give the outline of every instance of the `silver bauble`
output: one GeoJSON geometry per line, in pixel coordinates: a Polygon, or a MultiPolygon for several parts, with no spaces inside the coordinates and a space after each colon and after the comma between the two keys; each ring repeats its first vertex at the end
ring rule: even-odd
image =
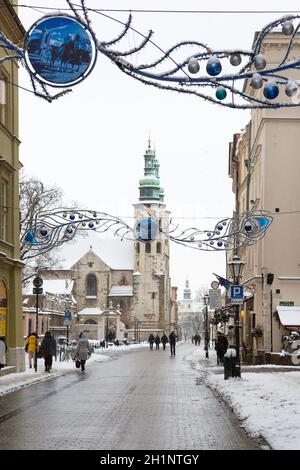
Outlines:
{"type": "Polygon", "coordinates": [[[254,73],[251,80],[251,86],[255,89],[260,89],[262,87],[263,83],[263,79],[261,75],[257,73],[254,73]]]}
{"type": "Polygon", "coordinates": [[[254,64],[256,68],[256,69],[261,70],[265,68],[266,66],[266,60],[263,54],[258,54],[256,57],[255,55],[254,64]]]}
{"type": "Polygon", "coordinates": [[[293,34],[294,30],[294,27],[292,22],[290,21],[286,21],[282,26],[282,32],[283,34],[288,36],[293,34]]]}
{"type": "Polygon", "coordinates": [[[298,90],[298,86],[296,82],[292,80],[289,80],[286,85],[285,90],[286,95],[290,97],[294,96],[297,92],[298,90]]]}
{"type": "Polygon", "coordinates": [[[235,53],[230,55],[230,61],[231,65],[236,66],[240,65],[240,64],[242,60],[241,55],[239,53],[235,53]]]}
{"type": "Polygon", "coordinates": [[[193,74],[199,73],[200,67],[198,60],[195,58],[190,58],[188,64],[188,71],[193,74]]]}

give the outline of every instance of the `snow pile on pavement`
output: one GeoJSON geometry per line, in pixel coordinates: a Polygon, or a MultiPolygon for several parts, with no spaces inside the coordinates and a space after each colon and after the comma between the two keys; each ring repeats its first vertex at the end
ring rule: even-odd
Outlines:
{"type": "Polygon", "coordinates": [[[247,372],[247,366],[241,367],[242,377],[224,380],[223,368],[209,363],[215,356],[215,352],[210,350],[209,354],[210,358],[205,364],[205,351],[198,349],[185,358],[192,362],[194,367],[202,373],[208,386],[219,393],[232,408],[242,422],[242,425],[251,436],[255,438],[262,436],[266,439],[273,449],[280,450],[300,450],[300,403],[299,399],[300,379],[300,371],[281,372],[283,368],[289,370],[289,366],[274,366],[268,365],[255,367],[256,372],[247,372]]]}

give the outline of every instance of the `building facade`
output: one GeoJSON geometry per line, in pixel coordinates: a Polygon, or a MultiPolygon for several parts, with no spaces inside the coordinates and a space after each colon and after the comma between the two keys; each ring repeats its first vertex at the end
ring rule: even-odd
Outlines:
{"type": "MultiPolygon", "coordinates": [[[[238,250],[238,254],[246,263],[242,281],[246,288],[246,300],[241,312],[242,340],[254,356],[260,353],[281,351],[282,345],[282,335],[287,333],[288,329],[300,329],[300,215],[299,208],[300,188],[299,184],[300,164],[298,153],[300,142],[300,113],[299,108],[252,110],[250,123],[241,134],[236,134],[230,146],[229,159],[229,174],[233,180],[233,188],[236,198],[235,214],[239,214],[245,211],[262,209],[271,213],[273,217],[273,221],[264,238],[252,246],[238,250]],[[288,311],[298,306],[298,317],[288,315],[288,311]]],[[[279,63],[287,48],[289,39],[280,32],[266,35],[263,52],[267,60],[267,68],[279,63]]],[[[299,57],[300,52],[300,43],[296,40],[290,55],[299,57]]],[[[253,90],[247,80],[244,87],[253,95],[259,97],[261,90],[253,90]]],[[[299,71],[295,70],[289,78],[300,79],[299,71]]],[[[288,100],[285,95],[281,100],[288,100]]],[[[300,98],[296,96],[292,100],[300,98]]]]}
{"type": "MultiPolygon", "coordinates": [[[[18,84],[18,66],[17,61],[8,60],[1,63],[0,70],[0,336],[4,338],[7,346],[6,364],[15,367],[16,371],[23,371],[25,366],[24,359],[24,352],[22,308],[21,273],[23,265],[20,260],[19,195],[19,179],[18,175],[20,167],[19,155],[18,102],[18,88],[11,83],[18,84]]],[[[0,29],[12,42],[17,44],[21,43],[25,32],[17,16],[17,7],[13,7],[10,1],[5,1],[0,10],[0,29]]],[[[0,52],[0,58],[4,58],[8,53],[2,48],[0,52]]]]}
{"type": "Polygon", "coordinates": [[[201,335],[203,331],[203,304],[202,300],[192,298],[192,293],[189,285],[189,281],[187,279],[186,282],[185,288],[183,291],[183,298],[179,299],[178,304],[178,330],[180,333],[180,338],[185,340],[189,340],[195,335],[201,335]]]}

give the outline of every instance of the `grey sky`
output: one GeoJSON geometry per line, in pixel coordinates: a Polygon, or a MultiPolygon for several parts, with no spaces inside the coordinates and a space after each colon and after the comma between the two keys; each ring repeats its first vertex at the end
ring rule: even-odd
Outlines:
{"type": "MultiPolygon", "coordinates": [[[[125,75],[104,56],[99,55],[94,71],[85,81],[73,88],[73,93],[51,104],[45,102],[28,93],[20,91],[20,135],[21,139],[20,158],[28,174],[33,174],[50,184],[55,183],[63,188],[68,201],[77,200],[82,206],[124,217],[133,215],[132,203],[138,200],[138,181],[143,173],[143,156],[149,133],[154,141],[160,165],[161,184],[165,190],[167,207],[182,225],[210,229],[217,222],[203,217],[223,217],[232,215],[233,201],[231,182],[227,175],[228,145],[234,133],[240,131],[250,119],[249,111],[230,110],[206,103],[198,98],[155,89],[144,85],[125,75]]],[[[191,39],[206,43],[212,48],[235,48],[250,49],[255,31],[260,30],[267,22],[284,15],[276,14],[155,14],[135,13],[133,26],[144,34],[151,28],[155,33],[153,39],[164,51],[181,40],[191,39]]],[[[225,275],[224,254],[204,252],[171,245],[171,266],[172,284],[178,286],[180,297],[187,274],[193,290],[210,283],[214,278],[212,272],[225,275]]],[[[299,6],[297,1],[232,1],[216,0],[212,3],[188,0],[183,1],[103,0],[87,0],[87,6],[103,8],[190,9],[249,9],[295,10],[299,6]]],[[[121,26],[108,19],[91,16],[98,39],[112,40],[121,30],[121,26]]],[[[20,7],[20,17],[26,29],[44,14],[20,7]]],[[[36,6],[66,7],[66,1],[33,0],[36,6]]],[[[151,47],[136,58],[140,63],[158,55],[151,47]]],[[[127,41],[122,43],[126,48],[138,43],[138,37],[131,32],[127,41]]],[[[21,68],[19,82],[24,86],[30,86],[26,72],[21,68]]],[[[127,15],[120,13],[109,13],[123,22],[127,15]]]]}

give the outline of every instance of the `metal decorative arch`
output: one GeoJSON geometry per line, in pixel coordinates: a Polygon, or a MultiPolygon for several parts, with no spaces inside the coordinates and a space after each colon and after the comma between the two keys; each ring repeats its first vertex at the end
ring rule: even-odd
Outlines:
{"type": "Polygon", "coordinates": [[[246,246],[252,246],[263,237],[273,220],[271,215],[263,211],[247,212],[232,218],[226,218],[219,221],[212,230],[201,230],[194,227],[182,230],[171,221],[167,230],[158,227],[157,221],[150,216],[137,221],[133,229],[126,222],[118,217],[105,213],[89,210],[60,209],[49,212],[44,211],[37,214],[32,227],[21,235],[21,259],[33,258],[39,254],[44,254],[52,249],[60,246],[66,242],[73,239],[79,231],[85,231],[92,230],[101,233],[109,231],[123,240],[125,239],[147,243],[164,237],[174,242],[193,249],[208,251],[227,251],[246,246]]]}
{"type": "MultiPolygon", "coordinates": [[[[4,34],[0,32],[0,47],[7,51],[8,55],[0,59],[0,63],[8,60],[19,59],[29,72],[34,94],[50,102],[70,92],[70,87],[53,95],[48,91],[48,87],[66,87],[69,82],[62,80],[55,82],[47,80],[30,63],[28,47],[30,35],[35,31],[34,26],[50,18],[67,18],[84,31],[95,50],[94,58],[90,60],[88,74],[84,71],[71,85],[78,83],[87,77],[94,67],[97,52],[109,58],[122,72],[143,83],[160,89],[193,95],[207,101],[227,107],[240,109],[293,107],[300,106],[300,101],[297,97],[298,91],[298,83],[294,78],[283,75],[300,70],[300,58],[290,60],[290,54],[300,28],[300,15],[289,15],[278,19],[266,25],[257,36],[251,50],[244,50],[240,48],[214,50],[202,42],[184,40],[164,51],[152,41],[153,31],[143,34],[132,27],[132,15],[125,24],[96,9],[87,8],[85,0],[80,0],[80,4],[73,4],[71,0],[66,0],[73,16],[57,13],[43,17],[29,29],[22,48],[14,45],[4,34]],[[282,33],[289,38],[287,46],[281,61],[276,66],[268,67],[265,58],[261,52],[264,39],[270,32],[274,32],[277,28],[281,28],[282,33]],[[98,40],[90,18],[90,13],[100,14],[123,25],[123,29],[118,36],[110,40],[98,40]],[[136,65],[136,54],[144,51],[148,45],[155,46],[161,53],[153,62],[136,65]],[[128,50],[115,50],[115,45],[122,42],[130,30],[142,37],[141,44],[128,50]],[[242,86],[245,80],[249,80],[253,90],[261,90],[254,95],[243,90],[242,86]],[[180,50],[185,53],[185,59],[176,62],[173,55],[180,50]],[[200,64],[204,64],[205,73],[200,75],[200,64]],[[167,62],[172,62],[172,68],[167,68],[167,62]],[[188,52],[190,48],[194,49],[194,53],[188,52]],[[221,73],[224,68],[230,72],[221,73]],[[284,93],[280,94],[281,89],[284,93]]],[[[57,48],[61,47],[58,36],[51,38],[51,30],[48,43],[48,47],[43,64],[44,68],[50,68],[44,75],[62,75],[58,67],[63,67],[61,56],[53,59],[55,41],[58,41],[57,48]]],[[[77,59],[69,58],[68,66],[82,67],[78,46],[77,51],[77,59]]]]}

